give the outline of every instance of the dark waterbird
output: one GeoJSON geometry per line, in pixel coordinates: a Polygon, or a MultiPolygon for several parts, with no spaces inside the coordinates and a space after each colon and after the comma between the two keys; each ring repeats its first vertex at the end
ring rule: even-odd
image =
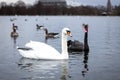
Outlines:
{"type": "Polygon", "coordinates": [[[18,26],[16,26],[13,22],[12,26],[13,24],[13,29],[17,28],[15,29],[18,30],[18,26]]]}
{"type": "Polygon", "coordinates": [[[13,24],[13,28],[12,26],[13,31],[11,33],[11,37],[18,37],[18,33],[15,31],[19,28],[18,27],[14,25],[14,22],[13,24]]]}
{"type": "Polygon", "coordinates": [[[77,40],[71,41],[73,40],[68,40],[67,43],[68,47],[68,51],[73,52],[87,51],[89,52],[88,38],[88,25],[86,24],[87,25],[83,24],[85,33],[84,36],[84,43],[80,42],[77,40]]]}
{"type": "Polygon", "coordinates": [[[41,29],[45,26],[41,25],[36,24],[37,30],[40,29],[41,29]]]}
{"type": "Polygon", "coordinates": [[[46,39],[51,38],[58,38],[59,36],[58,37],[59,33],[51,32],[49,33],[47,28],[42,29],[45,31],[45,37],[46,39]]]}

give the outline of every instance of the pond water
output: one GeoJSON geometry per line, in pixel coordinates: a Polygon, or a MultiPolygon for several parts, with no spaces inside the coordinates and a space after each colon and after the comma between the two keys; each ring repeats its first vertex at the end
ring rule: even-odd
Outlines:
{"type": "Polygon", "coordinates": [[[120,71],[120,40],[120,17],[118,16],[114,17],[104,16],[0,16],[0,80],[53,80],[120,80],[120,75],[119,77],[120,71]],[[67,39],[76,40],[78,40],[82,42],[84,41],[84,31],[82,25],[84,23],[89,25],[88,40],[90,51],[87,55],[83,52],[77,53],[69,53],[69,60],[52,61],[48,60],[33,60],[24,58],[21,56],[16,48],[18,46],[22,47],[28,42],[31,40],[44,42],[54,47],[59,51],[61,51],[61,37],[56,39],[48,39],[46,42],[44,35],[44,31],[42,30],[37,30],[36,28],[36,24],[43,25],[47,28],[48,28],[49,32],[59,32],[61,36],[61,29],[64,27],[69,27],[72,33],[73,37],[67,39]],[[18,26],[18,28],[17,32],[19,33],[19,37],[15,39],[16,38],[11,38],[10,34],[12,31],[12,23],[16,23],[14,24],[18,26]]]}

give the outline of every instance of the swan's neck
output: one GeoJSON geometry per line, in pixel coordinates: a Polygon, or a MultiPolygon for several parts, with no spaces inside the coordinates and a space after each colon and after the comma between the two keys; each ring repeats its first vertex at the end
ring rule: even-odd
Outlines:
{"type": "Polygon", "coordinates": [[[88,42],[88,34],[89,33],[85,32],[84,37],[84,44],[87,44],[88,42]]]}
{"type": "Polygon", "coordinates": [[[62,54],[68,54],[67,47],[67,36],[63,34],[62,35],[62,54]]]}
{"type": "Polygon", "coordinates": [[[84,49],[85,51],[89,51],[88,40],[88,32],[85,32],[84,39],[84,49]]]}

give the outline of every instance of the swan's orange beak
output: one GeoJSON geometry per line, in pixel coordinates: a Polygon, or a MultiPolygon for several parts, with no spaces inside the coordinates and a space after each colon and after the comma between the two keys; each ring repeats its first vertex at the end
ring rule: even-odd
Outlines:
{"type": "Polygon", "coordinates": [[[71,37],[72,37],[71,32],[72,31],[67,31],[67,35],[71,37]]]}

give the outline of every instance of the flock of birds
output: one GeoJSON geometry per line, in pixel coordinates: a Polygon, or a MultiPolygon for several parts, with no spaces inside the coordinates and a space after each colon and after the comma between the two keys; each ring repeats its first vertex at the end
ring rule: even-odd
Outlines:
{"type": "MultiPolygon", "coordinates": [[[[45,37],[46,39],[51,38],[58,38],[59,37],[59,33],[51,32],[49,33],[47,28],[46,28],[42,25],[40,25],[36,24],[36,28],[37,30],[41,29],[39,30],[44,30],[45,32],[45,37]]],[[[12,31],[13,30],[11,33],[11,37],[18,37],[19,34],[17,33],[18,27],[19,26],[17,26],[13,23],[12,31]]]]}
{"type": "MultiPolygon", "coordinates": [[[[53,47],[47,44],[42,42],[32,41],[29,42],[25,44],[25,47],[17,47],[18,50],[21,55],[26,58],[39,59],[50,59],[54,60],[55,58],[55,60],[64,59],[69,59],[68,53],[69,51],[72,52],[80,52],[82,51],[89,52],[88,37],[88,26],[87,24],[83,24],[84,28],[84,33],[85,31],[84,37],[84,41],[83,43],[77,40],[71,41],[73,40],[68,40],[67,42],[67,36],[71,36],[71,32],[69,28],[63,28],[62,31],[61,39],[62,43],[60,44],[62,44],[62,48],[60,49],[62,49],[61,53],[59,52],[53,47]]],[[[38,29],[43,30],[45,31],[45,37],[46,39],[53,38],[58,38],[59,33],[55,33],[53,32],[49,33],[47,28],[46,28],[42,25],[38,25],[37,23],[36,27],[37,31],[38,29]]],[[[13,22],[12,26],[13,25],[12,29],[14,30],[11,33],[11,37],[17,37],[19,36],[18,32],[17,34],[18,26],[16,26],[13,22]]]]}

